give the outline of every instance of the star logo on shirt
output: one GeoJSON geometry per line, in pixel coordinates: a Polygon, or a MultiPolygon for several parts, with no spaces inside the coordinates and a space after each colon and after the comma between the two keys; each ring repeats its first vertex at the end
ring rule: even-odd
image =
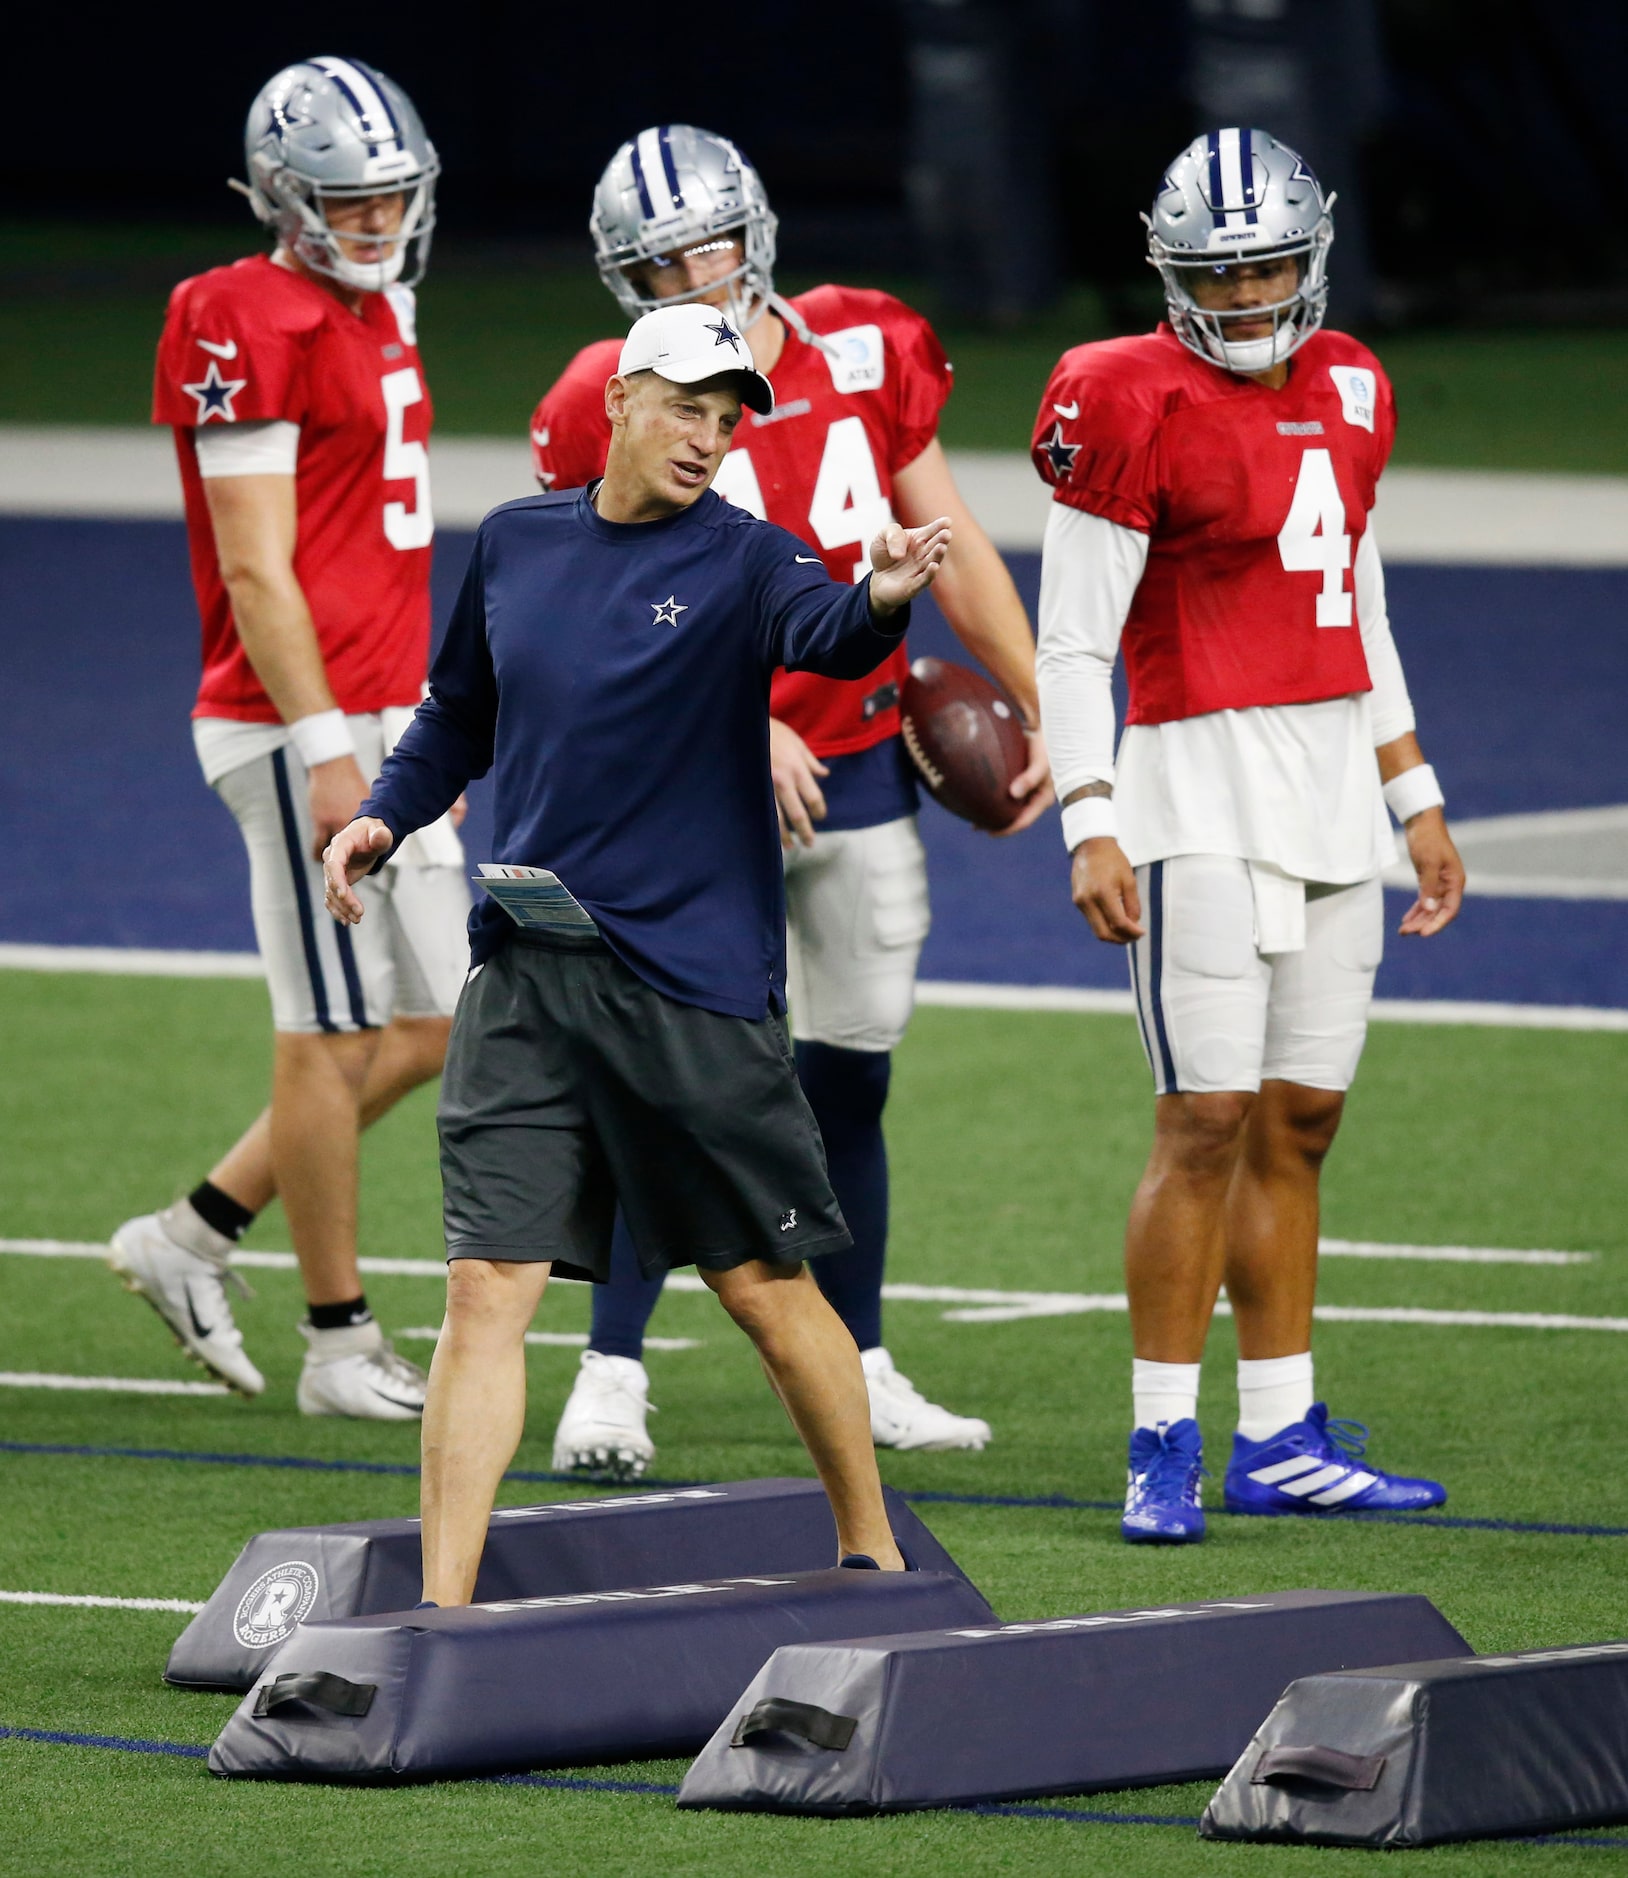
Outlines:
{"type": "Polygon", "coordinates": [[[672,594],[664,602],[652,603],[654,614],[653,624],[669,624],[675,627],[679,624],[677,614],[690,609],[686,604],[678,603],[672,594]]]}
{"type": "Polygon", "coordinates": [[[1041,444],[1040,449],[1048,460],[1054,480],[1058,482],[1066,481],[1071,474],[1075,459],[1082,446],[1069,444],[1063,441],[1062,424],[1061,420],[1055,423],[1051,434],[1041,444]]]}
{"type": "Polygon", "coordinates": [[[221,376],[219,364],[212,359],[203,380],[195,383],[183,384],[182,389],[197,401],[198,409],[196,421],[200,426],[215,416],[226,422],[237,421],[231,400],[246,387],[247,380],[228,380],[221,376]]]}
{"type": "Polygon", "coordinates": [[[738,334],[721,316],[717,324],[709,326],[705,329],[716,334],[715,346],[728,344],[732,350],[738,352],[740,343],[738,334]]]}

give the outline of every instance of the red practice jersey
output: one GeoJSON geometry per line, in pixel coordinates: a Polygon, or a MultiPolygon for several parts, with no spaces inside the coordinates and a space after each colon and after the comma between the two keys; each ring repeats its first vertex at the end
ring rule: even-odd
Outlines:
{"type": "MultiPolygon", "coordinates": [[[[834,579],[851,583],[868,571],[868,543],[892,515],[893,478],[932,442],[951,387],[951,367],[925,319],[885,293],[826,285],[789,302],[827,346],[806,345],[788,325],[783,352],[771,376],[777,405],[768,417],[745,413],[713,486],[719,495],[807,540],[834,579]]],[[[899,732],[898,697],[909,663],[902,644],[879,670],[859,682],[779,671],[772,682],[771,709],[824,758],[864,750],[899,732]]],[[[606,340],[584,348],[538,405],[530,429],[538,478],[546,489],[580,487],[603,473],[611,431],[604,409],[604,385],[617,369],[621,341],[606,340]]]]}
{"type": "Polygon", "coordinates": [[[1345,334],[1318,332],[1292,356],[1287,384],[1277,392],[1201,360],[1162,325],[1152,334],[1080,346],[1062,356],[1043,395],[1032,447],[1036,468],[1061,502],[1150,536],[1149,556],[1122,638],[1129,688],[1128,723],[1157,723],[1228,709],[1316,700],[1371,689],[1355,608],[1352,567],[1395,433],[1393,390],[1372,353],[1345,334]]]}
{"type": "Polygon", "coordinates": [[[259,255],[184,281],[173,292],[157,358],[153,422],[174,426],[184,493],[192,569],[202,623],[203,674],[193,715],[273,723],[280,718],[242,648],[233,622],[197,462],[194,431],[206,425],[282,419],[300,426],[296,479],[298,534],[293,569],[308,602],[335,700],[349,714],[418,702],[429,658],[431,521],[427,449],[432,413],[416,350],[412,295],[402,288],[364,295],[359,316],[318,284],[259,255]]]}

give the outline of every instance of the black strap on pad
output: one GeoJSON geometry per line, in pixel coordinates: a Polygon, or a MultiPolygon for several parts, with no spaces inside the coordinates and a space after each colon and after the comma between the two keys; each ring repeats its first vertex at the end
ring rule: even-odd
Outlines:
{"type": "Polygon", "coordinates": [[[731,1747],[748,1746],[767,1736],[788,1735],[802,1739],[819,1748],[841,1751],[847,1749],[857,1725],[857,1718],[835,1714],[815,1705],[776,1697],[760,1700],[737,1726],[731,1741],[731,1747]]]}
{"type": "Polygon", "coordinates": [[[1262,1755],[1251,1775],[1251,1783],[1280,1785],[1302,1782],[1349,1791],[1372,1791],[1385,1764],[1385,1756],[1364,1757],[1322,1746],[1299,1746],[1281,1745],[1268,1748],[1262,1755]]]}
{"type": "Polygon", "coordinates": [[[317,1708],[339,1716],[359,1718],[368,1713],[376,1693],[376,1685],[352,1682],[330,1672],[314,1671],[281,1675],[261,1687],[256,1697],[252,1713],[258,1719],[296,1705],[317,1708]]]}

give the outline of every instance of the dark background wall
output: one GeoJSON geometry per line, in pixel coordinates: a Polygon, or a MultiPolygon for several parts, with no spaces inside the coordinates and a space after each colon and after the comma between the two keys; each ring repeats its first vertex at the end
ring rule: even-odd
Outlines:
{"type": "Polygon", "coordinates": [[[1163,163],[1206,121],[1259,122],[1297,143],[1342,196],[1342,280],[1356,318],[1437,316],[1616,317],[1628,306],[1628,240],[1617,208],[1628,195],[1628,5],[1620,0],[1028,0],[832,0],[778,7],[521,4],[513,0],[385,7],[348,0],[255,9],[174,0],[161,11],[102,9],[60,44],[13,65],[0,192],[22,214],[223,219],[247,100],[280,64],[321,49],[363,56],[395,76],[418,101],[447,162],[443,198],[450,227],[523,242],[579,241],[592,182],[617,141],[648,122],[687,119],[730,131],[763,171],[802,254],[816,264],[880,262],[934,274],[952,307],[996,320],[1020,319],[1070,278],[1112,289],[1141,278],[1137,224],[1124,211],[1149,199],[1163,163]]]}

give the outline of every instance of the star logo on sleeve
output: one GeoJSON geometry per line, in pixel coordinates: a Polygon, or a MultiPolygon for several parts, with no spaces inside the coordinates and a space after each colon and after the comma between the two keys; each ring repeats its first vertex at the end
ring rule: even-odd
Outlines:
{"type": "Polygon", "coordinates": [[[1067,480],[1071,474],[1075,459],[1083,446],[1066,443],[1063,439],[1062,424],[1061,419],[1055,423],[1051,434],[1041,443],[1040,450],[1049,462],[1053,480],[1060,483],[1067,480]]]}
{"type": "Polygon", "coordinates": [[[212,358],[203,381],[183,384],[182,389],[196,400],[198,407],[196,422],[201,426],[215,416],[228,423],[237,421],[231,402],[246,386],[247,380],[231,380],[223,378],[217,361],[212,358]]]}
{"type": "Polygon", "coordinates": [[[690,609],[686,604],[678,603],[672,594],[664,602],[652,603],[654,614],[653,624],[670,624],[676,628],[678,621],[677,614],[690,609]]]}
{"type": "Polygon", "coordinates": [[[717,324],[708,326],[705,330],[711,331],[716,335],[715,346],[728,344],[734,352],[738,352],[740,344],[739,336],[726,320],[721,317],[717,324]]]}

